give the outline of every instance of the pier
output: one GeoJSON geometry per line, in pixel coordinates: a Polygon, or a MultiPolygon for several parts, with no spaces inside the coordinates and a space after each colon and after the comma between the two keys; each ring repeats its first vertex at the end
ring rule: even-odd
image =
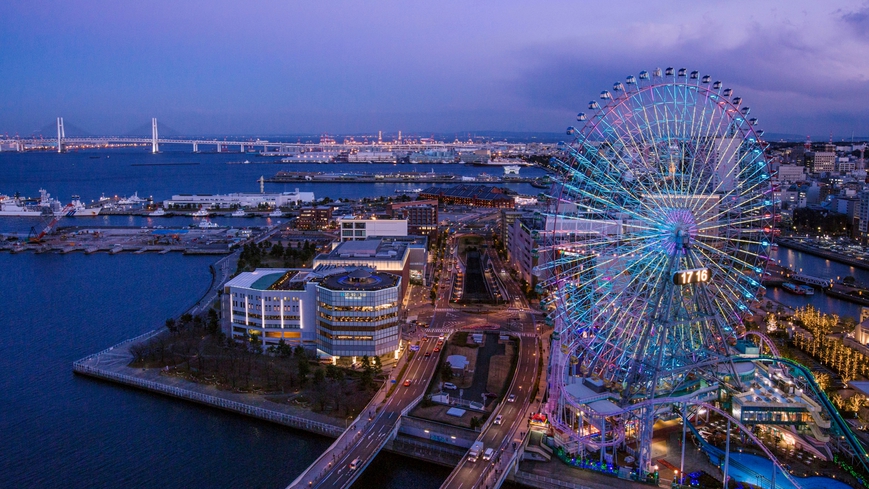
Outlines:
{"type": "Polygon", "coordinates": [[[409,184],[460,183],[476,182],[481,183],[524,183],[540,185],[548,188],[548,184],[542,183],[544,178],[530,177],[522,177],[514,175],[506,176],[489,175],[474,177],[461,176],[456,174],[436,173],[400,172],[387,174],[358,172],[348,173],[294,172],[280,171],[274,176],[263,180],[268,183],[326,183],[330,184],[341,183],[390,183],[409,184]]]}
{"type": "Polygon", "coordinates": [[[117,228],[96,227],[92,228],[60,228],[56,234],[46,236],[38,242],[29,242],[23,238],[17,241],[0,241],[0,251],[8,251],[15,253],[30,251],[37,253],[66,253],[81,252],[88,255],[103,252],[113,255],[121,253],[131,253],[135,254],[154,253],[164,254],[174,252],[192,255],[224,255],[229,254],[233,245],[242,242],[237,230],[229,228],[179,228],[175,229],[157,228],[117,228]]]}

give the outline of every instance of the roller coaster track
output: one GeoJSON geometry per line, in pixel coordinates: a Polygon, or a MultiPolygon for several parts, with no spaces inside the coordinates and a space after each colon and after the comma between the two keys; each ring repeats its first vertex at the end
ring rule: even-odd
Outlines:
{"type": "Polygon", "coordinates": [[[847,423],[841,416],[838,411],[820,387],[815,381],[814,376],[808,368],[797,362],[785,358],[762,356],[762,357],[751,359],[746,358],[734,359],[736,361],[752,361],[775,362],[786,364],[799,373],[806,381],[829,414],[832,420],[840,434],[849,444],[865,472],[869,475],[869,455],[856,437],[850,429],[847,423]]]}
{"type": "Polygon", "coordinates": [[[777,347],[774,343],[771,338],[764,334],[756,331],[747,331],[743,336],[743,338],[750,335],[756,336],[760,339],[762,343],[767,345],[771,352],[771,356],[776,358],[780,358],[781,356],[777,347]]]}

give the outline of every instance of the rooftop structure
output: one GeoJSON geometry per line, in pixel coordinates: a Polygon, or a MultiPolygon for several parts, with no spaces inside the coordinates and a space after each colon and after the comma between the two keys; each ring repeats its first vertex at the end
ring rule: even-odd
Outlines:
{"type": "Polygon", "coordinates": [[[423,190],[419,195],[420,199],[437,199],[440,203],[466,205],[482,207],[507,208],[515,208],[515,203],[514,198],[506,194],[506,190],[499,187],[495,187],[479,185],[462,184],[450,187],[430,187],[423,190]]]}

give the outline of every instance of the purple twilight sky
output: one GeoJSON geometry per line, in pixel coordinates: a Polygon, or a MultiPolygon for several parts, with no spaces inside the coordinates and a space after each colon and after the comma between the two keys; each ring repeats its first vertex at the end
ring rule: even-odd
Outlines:
{"type": "Polygon", "coordinates": [[[800,0],[704,2],[692,1],[555,2],[501,1],[272,1],[76,1],[6,0],[0,15],[0,133],[30,134],[63,116],[66,122],[94,134],[122,134],[149,123],[151,117],[184,134],[257,134],[395,132],[416,133],[488,130],[561,132],[589,100],[627,75],[660,67],[685,67],[718,78],[742,97],[767,132],[846,137],[869,136],[869,2],[800,0]]]}

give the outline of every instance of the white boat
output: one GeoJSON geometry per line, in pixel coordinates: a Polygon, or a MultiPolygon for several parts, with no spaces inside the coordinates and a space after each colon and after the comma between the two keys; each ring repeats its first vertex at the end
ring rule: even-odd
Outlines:
{"type": "Polygon", "coordinates": [[[79,200],[77,196],[73,196],[71,203],[73,207],[65,212],[62,209],[54,212],[55,216],[65,215],[67,217],[93,217],[99,215],[103,207],[87,207],[79,200]]]}
{"type": "Polygon", "coordinates": [[[248,213],[242,209],[238,209],[231,214],[231,217],[247,217],[248,213]]]}
{"type": "Polygon", "coordinates": [[[193,217],[207,217],[211,214],[203,207],[200,207],[194,214],[193,212],[193,217]]]}
{"type": "Polygon", "coordinates": [[[39,217],[42,215],[42,211],[36,207],[28,207],[21,204],[20,200],[14,197],[0,196],[0,216],[7,217],[39,217]]]}
{"type": "Polygon", "coordinates": [[[206,229],[215,228],[221,227],[218,224],[213,222],[208,219],[202,219],[204,220],[200,221],[198,227],[202,229],[206,229]]]}
{"type": "Polygon", "coordinates": [[[283,217],[283,214],[280,209],[275,209],[275,210],[271,212],[268,216],[271,217],[283,217]]]}
{"type": "Polygon", "coordinates": [[[134,196],[126,197],[118,201],[118,205],[139,205],[148,201],[138,197],[137,192],[134,192],[134,196]]]}
{"type": "Polygon", "coordinates": [[[154,211],[150,213],[150,216],[155,217],[165,216],[166,214],[165,210],[163,208],[159,208],[154,211]]]}

